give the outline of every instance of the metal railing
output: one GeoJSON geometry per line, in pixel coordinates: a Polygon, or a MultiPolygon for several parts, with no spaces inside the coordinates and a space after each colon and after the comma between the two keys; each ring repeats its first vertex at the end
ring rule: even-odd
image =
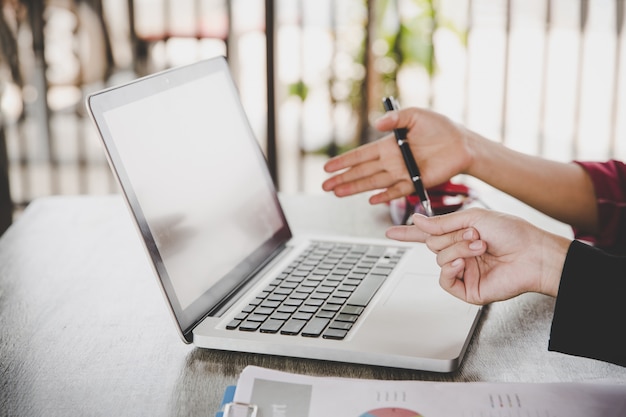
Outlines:
{"type": "Polygon", "coordinates": [[[22,82],[2,71],[3,124],[12,200],[19,207],[42,195],[116,192],[104,156],[83,108],[83,97],[90,91],[162,68],[224,53],[232,65],[250,120],[264,149],[275,180],[282,191],[311,191],[306,175],[323,176],[320,165],[328,156],[381,136],[371,129],[371,119],[382,112],[379,98],[385,94],[397,94],[403,104],[430,107],[505,145],[553,159],[605,159],[626,157],[622,51],[624,0],[467,0],[463,1],[425,0],[309,0],[287,1],[263,0],[163,0],[39,1],[16,6],[14,15],[5,3],[4,26],[18,39],[30,38],[30,47],[20,53],[22,82]],[[64,42],[74,45],[68,49],[77,65],[65,66],[53,56],[64,42]],[[66,19],[65,41],[53,31],[66,19]],[[87,37],[88,48],[80,47],[87,37]]]}

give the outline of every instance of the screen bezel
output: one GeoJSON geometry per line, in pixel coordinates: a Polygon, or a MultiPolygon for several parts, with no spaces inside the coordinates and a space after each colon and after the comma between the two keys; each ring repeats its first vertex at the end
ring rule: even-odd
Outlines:
{"type": "MultiPolygon", "coordinates": [[[[180,335],[185,342],[191,343],[193,338],[192,330],[201,320],[214,312],[236,293],[238,289],[250,281],[254,275],[292,236],[288,223],[278,200],[275,188],[268,169],[264,169],[263,175],[273,193],[273,200],[282,223],[280,228],[248,257],[186,308],[182,308],[176,295],[171,279],[158,248],[153,234],[143,212],[132,184],[123,164],[104,116],[106,112],[152,95],[158,94],[178,86],[218,72],[225,74],[229,84],[229,89],[236,98],[237,105],[242,113],[241,118],[245,120],[248,139],[256,150],[260,162],[267,168],[267,161],[249,123],[225,57],[221,56],[170,69],[140,78],[125,84],[103,90],[89,95],[86,100],[87,107],[104,146],[109,164],[119,184],[151,262],[164,296],[177,325],[180,335]],[[218,303],[214,302],[216,291],[220,294],[218,303]],[[234,276],[246,278],[233,281],[234,276]]],[[[197,91],[197,93],[210,95],[211,91],[197,91]]]]}

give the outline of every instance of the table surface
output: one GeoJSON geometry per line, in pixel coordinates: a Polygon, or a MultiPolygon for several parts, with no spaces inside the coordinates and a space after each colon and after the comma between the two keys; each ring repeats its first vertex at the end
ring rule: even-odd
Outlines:
{"type": "MultiPolygon", "coordinates": [[[[218,409],[225,386],[235,383],[241,370],[249,364],[306,374],[366,378],[448,381],[506,381],[528,382],[591,381],[626,383],[626,368],[591,360],[546,351],[555,300],[542,295],[528,294],[486,307],[460,369],[446,374],[201,349],[184,344],[178,336],[122,197],[114,196],[47,197],[33,202],[0,240],[0,416],[144,416],[213,415],[218,409]]],[[[340,199],[328,195],[284,195],[281,199],[294,232],[327,231],[342,234],[382,237],[390,222],[386,206],[368,206],[365,195],[340,199]]],[[[489,203],[494,208],[519,214],[558,233],[571,233],[568,228],[507,197],[493,195],[489,203]]]]}

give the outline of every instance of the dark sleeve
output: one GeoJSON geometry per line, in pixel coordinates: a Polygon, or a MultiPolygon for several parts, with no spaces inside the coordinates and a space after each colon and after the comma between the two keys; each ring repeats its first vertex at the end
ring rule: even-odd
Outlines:
{"type": "Polygon", "coordinates": [[[598,247],[610,249],[626,247],[626,163],[614,160],[603,162],[588,162],[574,161],[586,171],[593,183],[598,213],[598,233],[593,236],[584,235],[574,228],[576,238],[591,242],[598,247]]]}
{"type": "Polygon", "coordinates": [[[549,350],[579,356],[591,358],[626,366],[626,329],[624,325],[626,318],[626,257],[615,256],[578,241],[573,241],[569,249],[564,266],[554,312],[549,346],[549,350]]]}

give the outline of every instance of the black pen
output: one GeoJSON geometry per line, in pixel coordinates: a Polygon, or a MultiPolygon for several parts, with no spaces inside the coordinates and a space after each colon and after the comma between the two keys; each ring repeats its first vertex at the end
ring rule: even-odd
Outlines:
{"type": "MultiPolygon", "coordinates": [[[[432,217],[434,215],[429,197],[422,181],[420,172],[409,146],[407,139],[407,128],[394,129],[395,138],[403,156],[405,164],[410,176],[415,189],[425,213],[428,217],[432,217]]],[[[383,104],[386,111],[399,110],[399,107],[394,97],[390,96],[383,99],[383,104]]]]}

